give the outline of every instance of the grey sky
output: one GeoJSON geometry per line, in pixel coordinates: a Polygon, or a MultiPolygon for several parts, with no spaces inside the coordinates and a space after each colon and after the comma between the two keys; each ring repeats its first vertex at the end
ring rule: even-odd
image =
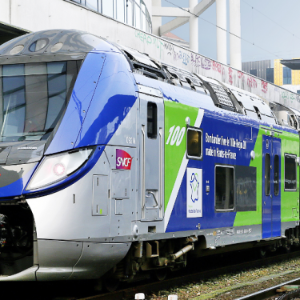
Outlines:
{"type": "MultiPolygon", "coordinates": [[[[268,59],[284,58],[286,59],[300,57],[300,18],[299,14],[300,8],[300,0],[240,0],[241,6],[241,24],[242,46],[242,61],[252,61],[268,59]]],[[[199,53],[204,55],[213,59],[217,59],[216,42],[216,27],[210,23],[216,24],[216,4],[213,4],[210,8],[201,15],[199,19],[199,53]]],[[[189,23],[185,25],[171,32],[186,40],[189,41],[189,23]]],[[[190,1],[186,0],[168,0],[179,6],[188,7],[190,1]]],[[[162,0],[162,6],[173,6],[164,0],[162,0]]],[[[173,18],[163,18],[163,24],[172,19],[173,18]]],[[[228,52],[229,54],[229,32],[228,35],[228,52]]],[[[229,31],[229,19],[228,20],[227,30],[229,31]]],[[[228,19],[229,17],[229,9],[227,9],[228,19]]],[[[230,58],[228,54],[228,64],[230,58]]]]}

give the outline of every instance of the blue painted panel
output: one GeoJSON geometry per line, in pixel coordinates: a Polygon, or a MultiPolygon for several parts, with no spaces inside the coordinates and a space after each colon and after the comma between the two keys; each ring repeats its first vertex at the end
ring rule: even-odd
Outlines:
{"type": "Polygon", "coordinates": [[[90,52],[100,53],[98,52],[112,52],[121,53],[121,51],[116,47],[112,44],[106,40],[100,40],[100,43],[93,43],[95,44],[95,48],[90,52]]]}
{"type": "Polygon", "coordinates": [[[281,171],[281,140],[277,138],[267,136],[263,135],[263,157],[262,164],[263,162],[262,171],[263,184],[262,207],[262,237],[267,238],[279,236],[281,235],[281,171]],[[270,194],[266,196],[265,177],[265,173],[266,169],[265,160],[268,153],[270,156],[270,194]],[[274,183],[275,177],[274,175],[275,167],[274,165],[275,155],[279,155],[279,194],[275,196],[274,183]]]}
{"type": "MultiPolygon", "coordinates": [[[[54,151],[62,152],[70,149],[69,144],[71,140],[74,140],[74,147],[77,148],[94,145],[106,145],[112,137],[127,115],[137,98],[136,93],[137,88],[128,63],[124,56],[116,53],[107,53],[105,63],[101,72],[101,76],[96,87],[91,76],[84,77],[83,75],[88,75],[88,68],[85,71],[82,76],[77,78],[77,82],[81,79],[82,83],[76,83],[74,90],[84,96],[75,99],[73,95],[62,123],[59,128],[60,132],[56,134],[47,152],[54,151]],[[76,123],[66,121],[72,119],[72,113],[76,123]],[[77,132],[77,138],[73,138],[77,132]],[[63,136],[66,140],[61,140],[63,136]],[[85,113],[81,112],[85,109],[85,113]]],[[[35,196],[54,192],[72,184],[83,176],[92,168],[99,158],[104,148],[98,147],[93,156],[84,167],[64,180],[47,187],[37,190],[25,191],[24,194],[35,196]]],[[[89,59],[88,64],[85,64],[86,68],[89,67],[92,73],[93,67],[98,68],[103,66],[97,64],[98,62],[93,63],[93,59],[99,60],[99,55],[92,56],[89,53],[89,59]]],[[[93,72],[96,74],[100,70],[93,72]]]]}
{"type": "Polygon", "coordinates": [[[87,116],[84,121],[82,128],[77,138],[75,147],[81,147],[91,145],[107,144],[123,121],[127,115],[137,98],[136,93],[137,89],[134,78],[130,70],[129,64],[123,55],[112,53],[107,53],[105,63],[102,74],[97,86],[93,99],[87,112],[87,116]]]}
{"type": "Polygon", "coordinates": [[[0,201],[5,200],[7,200],[4,198],[8,198],[22,195],[22,193],[30,179],[37,166],[37,164],[35,164],[32,168],[32,169],[25,173],[22,178],[8,185],[1,188],[0,189],[0,198],[2,198],[0,201]]]}
{"type": "Polygon", "coordinates": [[[262,176],[263,180],[262,185],[262,194],[263,192],[262,199],[262,238],[270,238],[272,235],[272,193],[273,195],[272,189],[273,185],[271,184],[273,181],[273,172],[271,172],[273,168],[272,144],[272,137],[267,136],[263,135],[263,140],[262,153],[263,157],[262,162],[262,176]],[[266,185],[266,168],[270,168],[270,189],[269,194],[268,193],[266,185]],[[267,154],[270,158],[270,165],[266,164],[266,158],[267,154]]]}
{"type": "Polygon", "coordinates": [[[200,128],[203,130],[203,160],[194,160],[190,159],[187,166],[189,168],[197,168],[202,169],[203,178],[202,179],[202,204],[203,216],[198,218],[187,218],[186,191],[186,173],[185,173],[166,231],[171,232],[185,230],[195,230],[198,224],[201,223],[201,229],[208,229],[226,227],[232,227],[235,219],[236,211],[220,212],[215,212],[215,166],[222,164],[231,166],[240,165],[249,166],[251,158],[250,153],[254,148],[258,132],[258,126],[252,126],[252,140],[251,137],[251,127],[242,122],[232,122],[232,119],[228,116],[215,115],[207,111],[205,111],[202,123],[200,128]],[[246,141],[246,149],[240,149],[234,146],[218,144],[209,142],[209,139],[206,139],[206,135],[217,137],[221,137],[227,140],[232,138],[236,141],[246,141]],[[210,156],[206,154],[206,149],[212,149],[216,155],[218,151],[229,151],[236,154],[236,159],[232,159],[218,156],[210,156]],[[205,188],[208,184],[211,191],[207,194],[205,188]]]}
{"type": "Polygon", "coordinates": [[[80,130],[86,116],[86,113],[92,100],[97,83],[101,74],[105,58],[105,54],[101,53],[89,53],[82,65],[76,81],[74,87],[67,109],[60,125],[54,137],[45,153],[46,155],[64,151],[74,148],[75,143],[80,130]]]}
{"type": "Polygon", "coordinates": [[[281,235],[281,141],[279,138],[275,138],[273,137],[272,145],[273,155],[272,162],[273,166],[272,171],[273,175],[272,188],[272,196],[273,194],[272,203],[272,237],[282,236],[281,235]],[[275,155],[279,155],[279,194],[275,196],[275,165],[274,163],[275,159],[275,155]]]}

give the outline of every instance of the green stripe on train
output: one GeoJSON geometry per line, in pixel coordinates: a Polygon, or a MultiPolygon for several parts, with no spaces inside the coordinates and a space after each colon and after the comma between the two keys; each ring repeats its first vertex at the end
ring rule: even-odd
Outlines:
{"type": "Polygon", "coordinates": [[[165,99],[165,210],[169,202],[170,197],[184,156],[186,152],[186,118],[189,117],[191,127],[195,124],[199,109],[185,105],[165,99]]]}
{"type": "MultiPolygon", "coordinates": [[[[298,201],[299,197],[299,168],[297,168],[297,192],[288,192],[284,191],[284,153],[291,153],[299,156],[299,135],[282,131],[282,133],[275,133],[275,137],[281,139],[281,222],[295,221],[299,220],[299,205],[298,201]]],[[[256,211],[237,212],[235,217],[234,226],[242,226],[262,224],[262,183],[262,172],[262,136],[267,135],[271,136],[271,132],[264,127],[259,129],[258,135],[256,140],[254,149],[255,155],[255,159],[250,162],[250,167],[256,167],[257,171],[257,200],[256,211]]]]}

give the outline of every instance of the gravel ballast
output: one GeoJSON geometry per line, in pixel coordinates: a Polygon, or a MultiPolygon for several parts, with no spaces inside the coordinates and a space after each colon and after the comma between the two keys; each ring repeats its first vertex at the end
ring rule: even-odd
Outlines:
{"type": "Polygon", "coordinates": [[[279,263],[252,269],[236,273],[227,274],[201,281],[175,287],[170,287],[170,289],[146,296],[146,300],[167,300],[169,295],[178,295],[178,300],[185,299],[197,300],[208,299],[217,299],[224,300],[235,299],[258,291],[300,277],[300,258],[283,261],[279,263]]]}

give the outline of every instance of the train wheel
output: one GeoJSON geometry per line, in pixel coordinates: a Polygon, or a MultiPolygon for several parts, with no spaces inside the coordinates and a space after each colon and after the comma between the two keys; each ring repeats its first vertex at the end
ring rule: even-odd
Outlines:
{"type": "Polygon", "coordinates": [[[160,281],[166,280],[164,279],[166,278],[168,273],[168,269],[166,268],[162,268],[164,269],[159,269],[155,270],[155,277],[160,281]]]}
{"type": "Polygon", "coordinates": [[[284,247],[285,248],[283,248],[285,253],[289,253],[291,250],[291,244],[287,243],[284,247]]]}
{"type": "Polygon", "coordinates": [[[265,258],[267,256],[267,252],[265,248],[259,248],[258,252],[259,258],[265,258]]]}
{"type": "Polygon", "coordinates": [[[109,292],[113,292],[117,290],[119,286],[120,281],[117,279],[113,277],[109,277],[104,280],[104,285],[105,289],[109,292]]]}

